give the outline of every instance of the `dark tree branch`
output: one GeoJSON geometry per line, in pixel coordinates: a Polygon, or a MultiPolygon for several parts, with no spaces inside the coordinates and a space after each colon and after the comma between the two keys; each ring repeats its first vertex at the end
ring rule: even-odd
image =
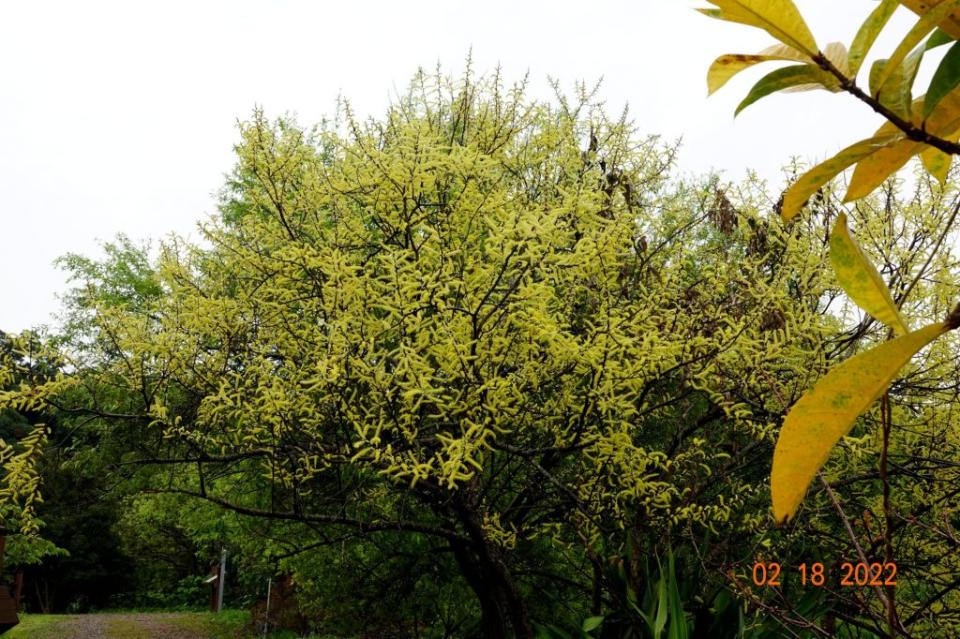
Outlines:
{"type": "Polygon", "coordinates": [[[406,521],[365,521],[346,517],[303,513],[269,511],[233,504],[217,497],[175,488],[147,489],[141,492],[148,494],[176,494],[204,500],[236,513],[260,518],[318,524],[342,525],[354,528],[363,533],[386,532],[416,532],[439,537],[453,541],[468,542],[467,538],[452,530],[406,521]]]}

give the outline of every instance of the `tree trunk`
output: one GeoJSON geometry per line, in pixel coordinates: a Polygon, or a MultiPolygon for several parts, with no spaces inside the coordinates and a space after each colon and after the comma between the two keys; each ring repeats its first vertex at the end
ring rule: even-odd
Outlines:
{"type": "Polygon", "coordinates": [[[455,544],[455,554],[468,582],[480,601],[484,636],[493,639],[513,637],[517,639],[533,639],[534,633],[528,610],[504,561],[499,547],[489,542],[484,533],[481,519],[472,505],[461,502],[454,507],[471,541],[471,544],[455,544]],[[514,632],[509,635],[507,621],[514,632]]]}
{"type": "Polygon", "coordinates": [[[455,543],[453,547],[455,557],[468,584],[477,597],[481,610],[481,628],[483,637],[493,639],[509,639],[507,621],[501,609],[501,604],[492,588],[493,584],[484,579],[483,572],[465,544],[455,543]]]}

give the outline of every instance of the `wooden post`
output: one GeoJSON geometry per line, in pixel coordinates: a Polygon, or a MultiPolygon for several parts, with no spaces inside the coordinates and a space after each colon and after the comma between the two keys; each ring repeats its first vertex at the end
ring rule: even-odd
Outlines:
{"type": "Polygon", "coordinates": [[[223,605],[224,588],[226,573],[226,564],[227,552],[225,547],[222,547],[220,562],[218,583],[217,606],[216,611],[221,613],[223,605]]]}
{"type": "Polygon", "coordinates": [[[218,584],[219,580],[219,565],[215,560],[210,565],[210,577],[203,582],[210,586],[209,609],[212,612],[217,612],[218,592],[219,588],[218,584]]]}
{"type": "Polygon", "coordinates": [[[268,585],[266,603],[264,617],[263,632],[263,636],[266,637],[268,632],[269,626],[269,621],[270,603],[272,587],[272,578],[268,578],[268,585]]]}

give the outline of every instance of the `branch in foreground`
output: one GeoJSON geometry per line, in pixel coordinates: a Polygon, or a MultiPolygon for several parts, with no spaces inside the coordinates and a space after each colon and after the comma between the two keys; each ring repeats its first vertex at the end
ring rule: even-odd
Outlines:
{"type": "Polygon", "coordinates": [[[349,526],[365,533],[382,532],[416,532],[439,537],[453,541],[469,542],[469,539],[449,529],[406,521],[377,521],[369,522],[346,517],[322,515],[300,514],[293,512],[280,512],[264,510],[233,504],[217,497],[180,489],[146,489],[140,492],[147,494],[176,494],[204,500],[236,513],[259,518],[309,523],[349,526]]]}
{"type": "Polygon", "coordinates": [[[902,131],[909,139],[932,146],[949,155],[960,155],[960,144],[946,140],[934,135],[906,120],[884,105],[880,101],[864,92],[856,83],[855,79],[849,78],[842,72],[823,54],[818,54],[811,59],[822,69],[835,77],[843,90],[859,99],[902,131]]]}

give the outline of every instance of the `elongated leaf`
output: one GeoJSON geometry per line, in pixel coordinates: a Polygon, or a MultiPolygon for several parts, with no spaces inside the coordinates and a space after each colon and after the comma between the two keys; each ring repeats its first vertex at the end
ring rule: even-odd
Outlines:
{"type": "Polygon", "coordinates": [[[691,629],[688,625],[686,616],[683,606],[683,599],[680,593],[678,581],[676,575],[675,559],[671,550],[668,555],[668,565],[667,578],[669,579],[670,621],[667,635],[667,639],[689,639],[691,629]]]}
{"type": "MultiPolygon", "coordinates": [[[[905,6],[918,15],[924,15],[933,7],[939,4],[941,0],[899,0],[900,4],[905,6]]],[[[960,12],[956,11],[940,24],[940,29],[955,39],[960,39],[960,12]]]]}
{"type": "MultiPolygon", "coordinates": [[[[839,80],[831,74],[811,65],[817,76],[816,82],[806,83],[786,88],[782,92],[798,92],[824,89],[833,92],[838,92],[842,90],[839,80]]],[[[845,44],[834,42],[828,44],[821,53],[831,61],[836,68],[844,74],[848,74],[848,54],[845,44]]]]}
{"type": "Polygon", "coordinates": [[[884,343],[848,359],[833,369],[794,405],[784,421],[774,453],[771,483],[774,518],[783,523],[795,514],[813,478],[822,467],[836,443],[851,429],[857,417],[869,408],[886,390],[899,371],[918,351],[949,329],[945,323],[937,323],[884,343]]]}
{"type": "MultiPolygon", "coordinates": [[[[920,155],[922,163],[926,171],[937,180],[941,184],[945,184],[952,162],[952,156],[945,153],[933,147],[927,147],[920,155]]],[[[954,140],[957,136],[952,136],[954,140]]]]}
{"type": "Polygon", "coordinates": [[[925,98],[916,100],[914,107],[915,112],[913,121],[915,125],[922,126],[935,135],[942,138],[948,138],[960,128],[960,88],[948,93],[940,99],[928,117],[922,118],[920,107],[925,98]]]}
{"type": "Polygon", "coordinates": [[[764,29],[779,41],[796,49],[812,57],[817,54],[818,49],[815,39],[797,8],[791,0],[708,0],[721,10],[721,18],[764,29]]]}
{"type": "Polygon", "coordinates": [[[857,305],[876,319],[892,329],[899,335],[909,333],[909,328],[892,298],[890,291],[877,270],[850,234],[845,213],[840,213],[830,236],[830,258],[838,282],[846,293],[857,305]]]}
{"type": "Polygon", "coordinates": [[[934,74],[927,92],[923,109],[923,116],[927,117],[933,110],[943,97],[955,89],[960,85],[960,43],[955,43],[947,52],[934,74]]]}
{"type": "Polygon", "coordinates": [[[892,133],[891,134],[875,137],[858,142],[844,149],[830,159],[814,167],[805,173],[793,184],[785,192],[781,210],[782,219],[787,222],[794,217],[813,193],[836,177],[841,172],[859,161],[863,158],[889,145],[906,139],[902,134],[892,133]]]}
{"type": "Polygon", "coordinates": [[[756,83],[745,98],[738,106],[734,114],[737,115],[747,107],[762,98],[775,92],[802,85],[822,83],[823,73],[819,68],[808,65],[795,65],[775,70],[762,78],[756,83]]]}
{"type": "Polygon", "coordinates": [[[879,186],[888,178],[901,168],[914,156],[925,148],[924,144],[905,139],[882,148],[860,160],[851,177],[847,192],[843,198],[846,203],[866,196],[879,186]]]}
{"type": "Polygon", "coordinates": [[[757,64],[768,61],[798,61],[803,62],[808,60],[803,54],[788,46],[779,44],[768,48],[754,55],[740,54],[726,54],[719,57],[712,63],[708,71],[707,81],[708,85],[708,94],[712,94],[723,86],[734,76],[740,72],[757,64]]]}
{"type": "Polygon", "coordinates": [[[929,51],[930,50],[946,44],[949,44],[957,40],[941,29],[937,28],[924,45],[925,50],[929,51]]]}
{"type": "Polygon", "coordinates": [[[593,616],[584,620],[582,626],[582,630],[588,633],[596,629],[602,625],[604,621],[605,617],[603,616],[593,616]]]}
{"type": "Polygon", "coordinates": [[[923,14],[897,47],[892,55],[878,80],[878,87],[882,87],[897,68],[918,44],[956,9],[960,6],[960,0],[944,0],[940,3],[923,14]]]}
{"type": "Polygon", "coordinates": [[[661,567],[659,582],[657,586],[657,611],[652,630],[653,636],[659,638],[667,624],[668,618],[669,605],[666,578],[661,567]]]}
{"type": "Polygon", "coordinates": [[[898,4],[895,0],[883,0],[870,14],[858,31],[850,47],[849,54],[849,72],[852,78],[856,76],[866,56],[873,45],[877,37],[888,21],[898,4]]]}
{"type": "Polygon", "coordinates": [[[917,48],[907,56],[897,69],[890,75],[888,80],[882,86],[876,84],[877,78],[885,73],[887,60],[876,61],[871,69],[870,78],[871,91],[883,105],[889,108],[902,118],[909,121],[912,117],[912,89],[920,63],[925,52],[924,48],[917,48]]]}
{"type": "Polygon", "coordinates": [[[849,53],[846,46],[840,42],[832,42],[827,44],[822,53],[833,63],[833,65],[845,75],[849,75],[850,66],[849,63],[849,53]]]}

